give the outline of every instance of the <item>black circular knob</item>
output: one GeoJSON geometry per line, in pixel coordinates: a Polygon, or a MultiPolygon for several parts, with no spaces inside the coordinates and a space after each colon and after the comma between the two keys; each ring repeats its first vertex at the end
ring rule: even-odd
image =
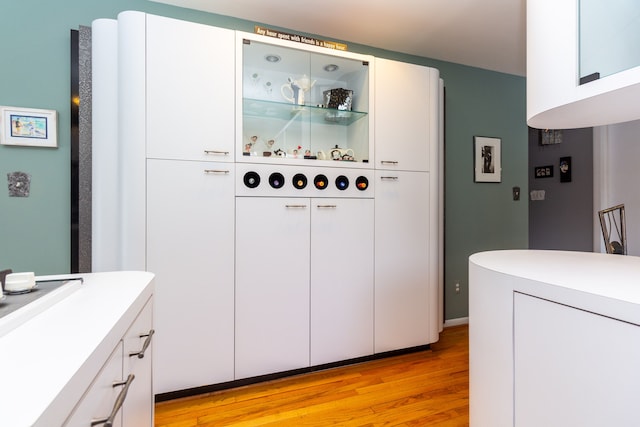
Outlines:
{"type": "Polygon", "coordinates": [[[284,185],[285,181],[284,177],[281,173],[277,172],[273,172],[269,177],[269,183],[271,187],[276,189],[280,188],[284,185]]]}
{"type": "Polygon", "coordinates": [[[346,190],[349,186],[349,181],[347,177],[343,175],[341,175],[336,178],[335,183],[336,187],[340,190],[346,190]]]}
{"type": "Polygon", "coordinates": [[[243,178],[244,184],[249,188],[256,188],[260,183],[260,177],[258,173],[254,171],[250,171],[246,173],[245,174],[243,178]]]}
{"type": "Polygon", "coordinates": [[[298,189],[302,189],[306,187],[307,183],[307,179],[305,175],[300,173],[295,175],[294,174],[292,181],[293,186],[298,189]]]}
{"type": "Polygon", "coordinates": [[[315,176],[314,181],[314,185],[317,189],[322,190],[326,189],[328,185],[328,178],[323,174],[319,174],[315,176]]]}
{"type": "Polygon", "coordinates": [[[367,178],[363,176],[359,176],[356,180],[356,188],[361,191],[363,191],[367,189],[369,185],[368,179],[367,178]]]}

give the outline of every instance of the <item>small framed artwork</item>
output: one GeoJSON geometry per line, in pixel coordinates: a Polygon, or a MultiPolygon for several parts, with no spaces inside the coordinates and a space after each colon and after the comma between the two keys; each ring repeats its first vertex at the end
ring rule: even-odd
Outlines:
{"type": "Polygon", "coordinates": [[[54,110],[48,110],[0,106],[0,143],[6,145],[22,146],[45,147],[57,147],[57,112],[54,110]]]}
{"type": "Polygon", "coordinates": [[[492,137],[474,136],[474,182],[501,182],[501,139],[492,137]]]}
{"type": "Polygon", "coordinates": [[[553,165],[549,165],[547,166],[539,166],[534,168],[534,176],[536,179],[539,178],[548,178],[553,177],[553,165]]]}
{"type": "Polygon", "coordinates": [[[563,183],[572,181],[571,158],[572,157],[561,157],[559,165],[560,173],[560,182],[563,183]]]}

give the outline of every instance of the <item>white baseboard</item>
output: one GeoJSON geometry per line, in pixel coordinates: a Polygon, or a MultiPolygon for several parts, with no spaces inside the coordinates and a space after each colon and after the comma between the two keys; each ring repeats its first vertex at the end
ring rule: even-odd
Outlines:
{"type": "Polygon", "coordinates": [[[455,326],[464,325],[469,323],[469,318],[467,317],[461,317],[463,318],[449,319],[445,320],[444,325],[445,328],[455,326]]]}

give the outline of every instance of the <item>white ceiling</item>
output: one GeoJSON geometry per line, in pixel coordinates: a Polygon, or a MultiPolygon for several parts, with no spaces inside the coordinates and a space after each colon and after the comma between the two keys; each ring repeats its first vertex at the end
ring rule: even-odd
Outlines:
{"type": "Polygon", "coordinates": [[[320,36],[328,40],[350,42],[517,75],[525,76],[525,0],[323,0],[319,1],[301,0],[151,0],[243,19],[268,26],[279,27],[320,36]]]}

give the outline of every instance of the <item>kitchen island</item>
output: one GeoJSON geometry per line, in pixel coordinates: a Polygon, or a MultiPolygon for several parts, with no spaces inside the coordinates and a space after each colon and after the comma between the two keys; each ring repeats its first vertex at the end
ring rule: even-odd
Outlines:
{"type": "Polygon", "coordinates": [[[531,426],[640,426],[640,416],[637,410],[637,398],[640,394],[640,257],[576,252],[520,250],[485,252],[471,255],[469,264],[470,425],[474,427],[531,426]]]}
{"type": "Polygon", "coordinates": [[[153,274],[144,272],[113,272],[103,273],[36,277],[37,281],[68,279],[76,288],[61,300],[37,313],[0,337],[0,424],[13,427],[32,426],[58,426],[91,425],[92,421],[107,418],[114,412],[113,425],[151,426],[153,418],[153,403],[151,375],[151,361],[153,274]],[[119,411],[114,411],[114,403],[126,387],[127,397],[119,411]]]}

